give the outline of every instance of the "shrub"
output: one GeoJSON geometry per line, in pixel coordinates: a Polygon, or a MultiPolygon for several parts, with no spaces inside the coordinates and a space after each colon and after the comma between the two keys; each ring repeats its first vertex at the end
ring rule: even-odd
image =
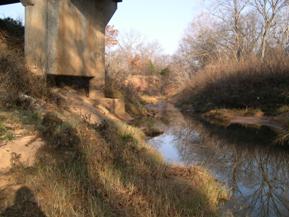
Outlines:
{"type": "Polygon", "coordinates": [[[280,107],[289,103],[289,62],[287,57],[275,56],[263,62],[255,58],[248,59],[238,62],[219,62],[208,66],[195,75],[189,87],[188,87],[177,97],[178,105],[189,105],[193,107],[196,112],[204,112],[218,108],[234,108],[238,109],[255,108],[259,108],[267,114],[271,114],[277,112],[280,107]]]}

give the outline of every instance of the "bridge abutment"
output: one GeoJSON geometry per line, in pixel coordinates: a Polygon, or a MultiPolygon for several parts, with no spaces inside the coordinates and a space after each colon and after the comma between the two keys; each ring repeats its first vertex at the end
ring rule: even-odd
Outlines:
{"type": "Polygon", "coordinates": [[[25,8],[25,19],[26,23],[25,28],[25,52],[27,65],[33,71],[45,75],[49,75],[58,76],[88,78],[90,82],[90,94],[92,97],[102,92],[105,82],[105,61],[104,57],[105,49],[105,27],[116,10],[118,0],[25,0],[21,0],[25,8]]]}

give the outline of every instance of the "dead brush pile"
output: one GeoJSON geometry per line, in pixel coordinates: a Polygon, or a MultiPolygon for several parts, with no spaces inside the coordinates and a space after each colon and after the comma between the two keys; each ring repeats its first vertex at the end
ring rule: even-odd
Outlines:
{"type": "Polygon", "coordinates": [[[225,108],[234,109],[245,109],[250,108],[262,110],[266,114],[275,114],[283,107],[289,105],[289,62],[288,57],[275,55],[262,62],[256,58],[251,58],[238,62],[221,62],[209,65],[201,71],[196,74],[191,83],[177,98],[178,105],[182,106],[186,105],[191,107],[197,112],[206,112],[213,109],[225,108]]]}

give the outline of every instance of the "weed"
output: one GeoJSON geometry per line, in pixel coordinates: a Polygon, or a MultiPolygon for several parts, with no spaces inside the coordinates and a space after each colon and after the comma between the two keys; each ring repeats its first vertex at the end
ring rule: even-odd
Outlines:
{"type": "Polygon", "coordinates": [[[10,141],[14,139],[15,137],[13,133],[5,126],[3,122],[0,121],[0,141],[10,141]]]}

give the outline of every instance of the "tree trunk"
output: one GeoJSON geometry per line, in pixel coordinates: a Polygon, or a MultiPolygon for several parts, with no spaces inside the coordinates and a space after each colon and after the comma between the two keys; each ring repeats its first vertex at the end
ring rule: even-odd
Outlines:
{"type": "Polygon", "coordinates": [[[261,46],[261,53],[260,51],[261,55],[261,59],[263,62],[265,57],[267,45],[267,30],[266,27],[262,35],[261,46]]]}

